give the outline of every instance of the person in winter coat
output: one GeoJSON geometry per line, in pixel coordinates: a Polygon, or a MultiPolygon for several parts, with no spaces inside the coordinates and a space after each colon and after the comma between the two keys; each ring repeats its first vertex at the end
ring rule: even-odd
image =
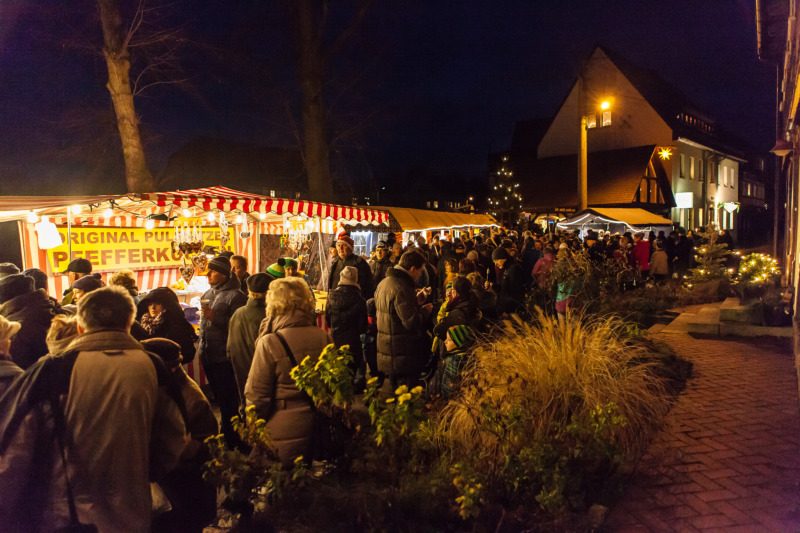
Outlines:
{"type": "Polygon", "coordinates": [[[367,313],[366,300],[362,297],[358,281],[358,272],[354,267],[346,266],[341,273],[338,287],[333,291],[329,293],[325,311],[326,321],[330,329],[330,333],[337,348],[345,345],[349,345],[353,360],[353,368],[356,385],[355,392],[361,392],[366,382],[366,374],[365,363],[361,343],[361,336],[367,331],[367,313]]]}
{"type": "Polygon", "coordinates": [[[231,272],[233,276],[237,277],[240,283],[240,289],[246,296],[248,293],[247,284],[247,280],[250,275],[247,271],[248,269],[248,261],[246,257],[239,255],[233,255],[229,258],[231,265],[231,272]]]}
{"type": "Polygon", "coordinates": [[[65,290],[61,304],[63,306],[75,303],[73,300],[73,284],[81,278],[92,273],[92,266],[91,262],[84,258],[76,258],[71,261],[62,273],[66,274],[70,285],[69,289],[65,290]]]}
{"type": "Polygon", "coordinates": [[[331,343],[331,338],[325,331],[317,327],[314,312],[314,300],[305,282],[298,278],[284,278],[272,282],[266,298],[266,316],[261,328],[262,334],[256,342],[256,349],[245,389],[247,406],[254,405],[259,418],[266,420],[266,428],[276,448],[280,461],[288,469],[297,457],[311,458],[314,415],[305,392],[299,390],[290,374],[294,365],[283,344],[285,342],[298,365],[307,356],[316,361],[326,346],[331,343]]]}
{"type": "Polygon", "coordinates": [[[362,338],[362,346],[364,357],[370,373],[370,377],[378,377],[379,381],[379,389],[383,383],[386,375],[378,370],[377,357],[377,322],[375,302],[374,298],[366,301],[367,317],[367,328],[362,338]]]}
{"type": "Polygon", "coordinates": [[[196,335],[192,326],[186,318],[177,296],[173,290],[167,287],[159,287],[144,295],[137,307],[137,320],[141,328],[132,329],[132,335],[139,341],[152,338],[166,338],[179,344],[182,353],[188,354],[184,359],[185,364],[194,360],[196,335]]]}
{"type": "Polygon", "coordinates": [[[662,240],[656,240],[654,244],[655,249],[650,260],[650,274],[657,283],[661,283],[667,279],[669,275],[669,262],[667,254],[664,249],[662,240]]]}
{"type": "Polygon", "coordinates": [[[97,273],[93,273],[82,277],[73,283],[72,287],[73,297],[73,305],[77,303],[85,294],[105,286],[105,284],[102,280],[101,274],[97,273]]]}
{"type": "Polygon", "coordinates": [[[109,285],[117,285],[121,286],[127,290],[133,299],[135,304],[139,305],[138,289],[134,272],[128,269],[123,269],[109,276],[109,285]]]}
{"type": "Polygon", "coordinates": [[[55,316],[46,335],[46,341],[50,356],[56,356],[62,354],[72,341],[79,335],[78,329],[77,316],[63,315],[64,314],[55,316]]]}
{"type": "Polygon", "coordinates": [[[440,387],[442,396],[446,398],[453,395],[458,385],[460,373],[466,362],[468,350],[471,348],[475,341],[475,331],[469,326],[464,324],[460,324],[449,327],[446,333],[446,339],[444,344],[445,354],[443,358],[441,383],[440,387]]]}
{"type": "Polygon", "coordinates": [[[0,527],[8,531],[54,531],[69,525],[70,517],[67,502],[67,478],[74,497],[78,520],[83,524],[94,524],[99,532],[149,532],[151,519],[151,480],[158,481],[176,465],[187,441],[179,396],[171,394],[169,373],[161,360],[145,352],[140,344],[128,334],[136,309],[132,299],[124,289],[114,286],[99,289],[85,295],[78,304],[77,319],[81,335],[75,338],[61,357],[42,358],[12,385],[2,399],[16,398],[8,423],[3,425],[0,455],[0,527]],[[63,411],[63,456],[43,413],[52,400],[61,399],[55,412],[63,411]]]}
{"type": "Polygon", "coordinates": [[[200,332],[197,353],[206,375],[209,384],[220,409],[222,430],[228,445],[241,446],[241,440],[234,430],[230,421],[232,417],[238,414],[239,395],[232,364],[227,355],[227,344],[230,319],[236,310],[246,304],[247,298],[240,290],[238,278],[231,273],[230,261],[224,257],[215,257],[208,264],[208,280],[211,287],[202,297],[201,306],[200,332]]]}
{"type": "Polygon", "coordinates": [[[266,294],[273,278],[263,273],[257,273],[249,276],[247,280],[248,290],[248,299],[246,304],[235,311],[230,321],[227,345],[227,354],[232,364],[240,396],[240,405],[245,406],[245,396],[244,391],[254,354],[259,328],[266,315],[266,294]]]}
{"type": "Polygon", "coordinates": [[[0,280],[0,315],[13,322],[21,323],[21,329],[15,336],[10,349],[12,360],[24,370],[30,366],[38,359],[48,353],[46,342],[46,336],[53,318],[56,314],[57,305],[43,289],[34,290],[34,280],[30,277],[20,274],[14,274],[0,280]]]}
{"type": "Polygon", "coordinates": [[[407,385],[410,389],[420,384],[420,377],[425,368],[428,358],[425,354],[425,323],[433,309],[431,304],[422,305],[427,296],[425,291],[415,291],[415,284],[425,267],[425,259],[422,254],[413,249],[403,254],[397,266],[390,270],[377,289],[375,296],[377,327],[378,370],[389,376],[393,389],[400,385],[407,385]]]}
{"type": "Polygon", "coordinates": [[[186,429],[191,438],[184,449],[177,467],[168,473],[159,483],[170,502],[172,509],[156,517],[151,526],[152,533],[202,533],[203,529],[217,516],[216,489],[212,484],[204,482],[202,475],[203,464],[209,459],[208,449],[204,439],[217,434],[219,429],[218,422],[209,402],[198,385],[186,373],[181,366],[182,358],[180,345],[170,340],[161,338],[151,338],[141,342],[145,349],[161,358],[177,383],[186,408],[186,429]]]}
{"type": "Polygon", "coordinates": [[[548,285],[549,274],[555,264],[555,256],[554,249],[548,245],[544,250],[543,256],[537,261],[532,270],[531,274],[534,282],[538,284],[539,288],[544,288],[548,285]]]}
{"type": "Polygon", "coordinates": [[[390,252],[385,241],[379,241],[375,249],[376,255],[375,260],[370,264],[373,282],[375,287],[385,278],[387,272],[393,265],[390,259],[390,252]]]}
{"type": "Polygon", "coordinates": [[[477,299],[478,309],[481,314],[481,331],[487,330],[489,325],[493,322],[499,319],[499,315],[497,307],[497,294],[492,290],[486,288],[486,283],[484,279],[478,272],[467,275],[467,279],[470,281],[473,293],[477,299]]]}
{"type": "Polygon", "coordinates": [[[650,246],[648,242],[644,240],[644,232],[637,232],[633,237],[634,244],[631,255],[632,266],[641,273],[642,277],[645,278],[649,275],[650,266],[649,262],[650,254],[650,246]]]}
{"type": "Polygon", "coordinates": [[[522,271],[521,263],[510,257],[506,249],[502,247],[498,247],[493,251],[492,258],[496,266],[498,276],[502,278],[499,290],[498,306],[501,313],[506,314],[521,313],[524,308],[524,274],[522,271]]]}
{"type": "Polygon", "coordinates": [[[367,299],[373,296],[375,288],[373,284],[372,274],[369,265],[365,259],[353,253],[354,247],[354,242],[347,234],[341,234],[336,241],[336,246],[338,257],[332,264],[327,283],[327,288],[328,292],[332,292],[338,285],[339,277],[341,272],[345,266],[354,266],[358,271],[358,277],[361,288],[362,296],[367,299]]]}
{"type": "Polygon", "coordinates": [[[21,329],[21,323],[10,321],[0,315],[0,397],[13,381],[24,372],[22,369],[12,361],[10,350],[11,343],[14,336],[21,329]]]}

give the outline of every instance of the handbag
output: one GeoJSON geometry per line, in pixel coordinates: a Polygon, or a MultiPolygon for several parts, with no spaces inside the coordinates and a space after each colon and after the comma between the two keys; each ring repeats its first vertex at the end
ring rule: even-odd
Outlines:
{"type": "MultiPolygon", "coordinates": [[[[312,435],[312,460],[327,461],[332,461],[344,455],[346,444],[352,433],[350,427],[337,416],[333,409],[320,410],[314,403],[311,397],[304,391],[303,392],[314,415],[312,435]]],[[[275,332],[289,358],[293,368],[297,366],[296,358],[285,339],[279,332],[275,332]]]]}

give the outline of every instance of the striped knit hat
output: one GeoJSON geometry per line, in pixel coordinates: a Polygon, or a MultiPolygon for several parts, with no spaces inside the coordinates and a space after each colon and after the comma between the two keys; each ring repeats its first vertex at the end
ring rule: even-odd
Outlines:
{"type": "Polygon", "coordinates": [[[285,261],[283,258],[279,258],[277,262],[267,267],[266,272],[276,278],[285,278],[285,271],[284,267],[285,265],[285,261]]]}
{"type": "Polygon", "coordinates": [[[448,335],[452,341],[457,347],[462,348],[467,347],[475,341],[475,335],[473,329],[469,326],[463,324],[459,325],[453,326],[448,329],[448,335]]]}

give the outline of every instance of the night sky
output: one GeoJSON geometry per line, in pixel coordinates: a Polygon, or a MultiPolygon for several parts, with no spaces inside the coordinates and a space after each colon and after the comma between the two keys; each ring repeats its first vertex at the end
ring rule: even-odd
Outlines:
{"type": "MultiPolygon", "coordinates": [[[[508,147],[516,121],[553,116],[575,77],[580,63],[599,43],[642,67],[653,68],[726,128],[756,146],[768,149],[774,140],[774,67],[757,61],[754,2],[744,0],[572,2],[518,1],[396,1],[376,1],[358,35],[331,65],[327,98],[332,105],[331,127],[340,137],[335,148],[356,155],[362,169],[368,168],[378,183],[391,183],[414,170],[473,179],[484,174],[487,153],[508,147]]],[[[33,194],[70,184],[70,192],[118,192],[123,185],[121,158],[108,94],[104,87],[107,71],[96,48],[103,40],[94,1],[1,0],[0,17],[0,194],[33,194]]],[[[149,23],[180,27],[182,38],[178,54],[182,86],[158,85],[144,92],[137,102],[152,171],[158,175],[171,152],[198,135],[274,145],[297,146],[288,112],[299,102],[288,17],[283,2],[179,0],[150,13],[149,23]]],[[[348,13],[354,2],[331,2],[348,13]]],[[[342,14],[331,22],[333,30],[347,17],[342,14]]]]}

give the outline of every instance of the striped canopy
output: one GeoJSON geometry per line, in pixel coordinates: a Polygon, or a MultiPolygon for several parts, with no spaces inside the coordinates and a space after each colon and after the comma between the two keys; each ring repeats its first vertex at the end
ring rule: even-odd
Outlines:
{"type": "MultiPolygon", "coordinates": [[[[0,222],[25,219],[30,212],[51,217],[56,224],[65,224],[69,206],[81,206],[80,214],[72,213],[73,223],[78,222],[92,224],[103,223],[105,209],[112,208],[111,225],[123,225],[128,218],[140,221],[149,216],[167,213],[176,208],[180,209],[201,210],[205,212],[218,211],[248,215],[263,222],[281,222],[285,215],[313,217],[349,224],[387,224],[388,212],[360,207],[351,207],[300,200],[292,200],[262,196],[221,187],[204,188],[182,191],[104,196],[57,197],[13,196],[0,197],[0,222]]],[[[169,221],[156,221],[157,226],[169,225],[169,221]]]]}

